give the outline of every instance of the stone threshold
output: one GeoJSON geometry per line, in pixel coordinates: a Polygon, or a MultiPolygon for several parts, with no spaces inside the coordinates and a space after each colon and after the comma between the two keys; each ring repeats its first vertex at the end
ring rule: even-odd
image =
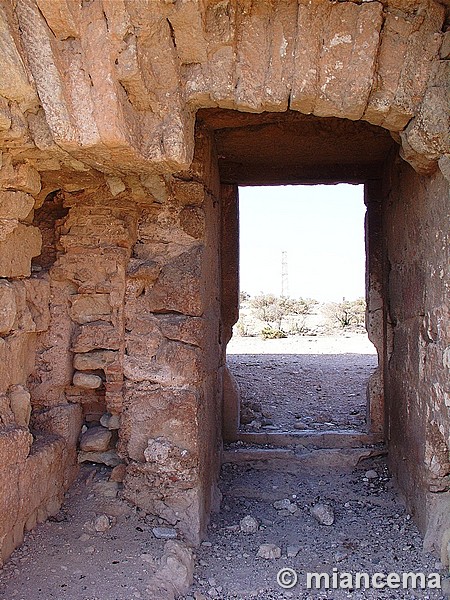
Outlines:
{"type": "Polygon", "coordinates": [[[253,468],[275,470],[280,469],[286,472],[296,473],[303,470],[323,471],[328,471],[332,469],[351,469],[357,466],[361,460],[385,455],[388,451],[382,446],[371,448],[366,447],[354,448],[334,448],[310,449],[304,448],[300,449],[251,447],[245,447],[226,449],[222,452],[222,464],[232,463],[241,465],[250,464],[253,468]]]}
{"type": "Polygon", "coordinates": [[[384,441],[383,435],[379,433],[358,432],[345,430],[339,430],[337,431],[310,431],[288,432],[249,432],[237,431],[234,439],[229,441],[263,445],[267,444],[280,447],[296,445],[308,448],[312,447],[320,449],[358,448],[363,446],[367,446],[379,444],[384,441]]]}

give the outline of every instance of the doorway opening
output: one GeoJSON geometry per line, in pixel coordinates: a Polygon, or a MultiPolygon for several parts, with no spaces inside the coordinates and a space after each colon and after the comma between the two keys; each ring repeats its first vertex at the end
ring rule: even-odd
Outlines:
{"type": "Polygon", "coordinates": [[[267,436],[290,440],[298,436],[339,435],[354,437],[369,432],[368,382],[378,367],[377,350],[369,339],[366,327],[366,259],[364,185],[337,184],[333,185],[246,186],[239,188],[239,319],[233,329],[233,336],[227,347],[227,366],[238,388],[237,438],[256,442],[267,436]]]}

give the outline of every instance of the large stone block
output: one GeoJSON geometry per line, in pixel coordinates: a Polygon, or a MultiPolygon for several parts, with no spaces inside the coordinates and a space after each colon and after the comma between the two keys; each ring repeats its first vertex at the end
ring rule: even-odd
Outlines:
{"type": "Polygon", "coordinates": [[[140,462],[144,462],[144,452],[148,445],[150,439],[161,437],[170,440],[175,447],[188,449],[195,453],[197,445],[197,414],[199,400],[195,392],[187,390],[169,389],[147,383],[128,384],[125,395],[124,410],[122,414],[120,435],[122,451],[131,458],[140,462]]]}
{"type": "Polygon", "coordinates": [[[9,393],[10,406],[14,416],[16,424],[21,427],[28,428],[30,422],[31,412],[31,397],[29,392],[22,385],[17,385],[10,388],[9,393]]]}
{"type": "Polygon", "coordinates": [[[39,172],[29,163],[21,163],[13,167],[10,163],[0,173],[0,182],[2,187],[6,189],[21,191],[27,194],[35,195],[39,194],[41,187],[41,181],[39,172]]]}
{"type": "Polygon", "coordinates": [[[4,338],[0,337],[0,393],[5,393],[11,385],[25,385],[29,376],[34,369],[35,361],[36,342],[35,335],[31,333],[22,333],[18,332],[4,338]]]}
{"type": "Polygon", "coordinates": [[[314,114],[321,116],[336,116],[355,120],[361,118],[365,110],[375,74],[376,63],[380,32],[383,20],[383,6],[378,2],[359,4],[349,2],[333,4],[327,26],[323,33],[324,39],[321,53],[318,97],[314,109],[314,114]]]}
{"type": "Polygon", "coordinates": [[[12,232],[7,235],[5,240],[0,242],[0,277],[28,277],[31,273],[31,262],[32,258],[40,254],[42,245],[42,237],[40,231],[35,227],[18,224],[12,232]]]}
{"type": "Polygon", "coordinates": [[[25,192],[17,191],[0,191],[0,219],[12,219],[23,220],[27,217],[34,206],[35,201],[33,197],[25,192]]]}
{"type": "Polygon", "coordinates": [[[16,299],[13,286],[6,281],[0,281],[0,334],[4,335],[9,333],[13,327],[16,319],[16,299]]]}
{"type": "Polygon", "coordinates": [[[9,429],[4,431],[0,431],[0,463],[4,466],[19,465],[25,461],[29,454],[33,441],[33,437],[27,428],[18,428],[9,429]]]}
{"type": "Polygon", "coordinates": [[[70,315],[73,320],[79,324],[83,324],[95,321],[111,321],[111,313],[110,296],[107,294],[79,294],[73,296],[70,298],[71,306],[70,315]]]}
{"type": "Polygon", "coordinates": [[[79,331],[74,340],[72,350],[77,353],[89,352],[93,350],[101,348],[101,349],[116,350],[120,348],[121,344],[121,336],[118,329],[106,323],[102,324],[98,323],[93,323],[81,326],[79,331]]]}
{"type": "Polygon", "coordinates": [[[158,279],[146,296],[146,301],[149,311],[156,312],[168,312],[173,311],[194,316],[201,316],[204,310],[203,297],[204,290],[202,286],[202,247],[195,247],[191,250],[183,253],[164,266],[158,279]]]}
{"type": "Polygon", "coordinates": [[[27,72],[25,65],[14,40],[8,23],[5,8],[0,6],[0,54],[2,57],[2,68],[0,72],[0,95],[17,102],[21,103],[24,108],[32,108],[37,106],[39,102],[33,83],[27,72]]]}

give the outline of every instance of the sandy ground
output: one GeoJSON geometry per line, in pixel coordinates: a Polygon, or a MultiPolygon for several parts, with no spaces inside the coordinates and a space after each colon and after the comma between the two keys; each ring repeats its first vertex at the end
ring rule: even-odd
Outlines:
{"type": "Polygon", "coordinates": [[[298,430],[328,430],[339,429],[363,430],[366,422],[366,385],[377,364],[376,351],[366,334],[350,333],[343,335],[307,337],[299,336],[273,340],[265,340],[259,337],[233,337],[227,348],[228,364],[239,385],[241,394],[241,425],[246,431],[265,430],[283,431],[298,430]]]}

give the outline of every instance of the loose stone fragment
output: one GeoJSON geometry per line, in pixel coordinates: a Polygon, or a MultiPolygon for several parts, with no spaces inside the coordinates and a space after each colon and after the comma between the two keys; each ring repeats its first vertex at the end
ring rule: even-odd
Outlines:
{"type": "Polygon", "coordinates": [[[377,471],[372,469],[373,470],[370,470],[366,471],[365,476],[368,479],[376,479],[378,478],[378,474],[377,471]]]}
{"type": "Polygon", "coordinates": [[[258,522],[255,518],[249,515],[246,515],[240,522],[240,530],[244,533],[250,534],[255,533],[258,531],[258,526],[259,528],[258,522]]]}
{"type": "Polygon", "coordinates": [[[329,526],[333,525],[334,521],[334,513],[333,509],[330,505],[324,504],[317,504],[311,508],[311,514],[320,524],[329,526]]]}
{"type": "Polygon", "coordinates": [[[277,559],[281,557],[281,549],[274,544],[262,544],[259,548],[257,556],[265,559],[272,560],[277,559]]]}
{"type": "Polygon", "coordinates": [[[94,522],[94,527],[95,531],[100,532],[104,532],[111,528],[111,523],[110,518],[106,515],[104,514],[97,517],[94,522]]]}
{"type": "Polygon", "coordinates": [[[90,374],[81,372],[75,372],[73,379],[73,384],[74,386],[86,389],[98,389],[102,384],[102,378],[94,374],[90,374]]]}
{"type": "Polygon", "coordinates": [[[103,452],[108,450],[112,437],[112,432],[103,427],[99,426],[97,427],[93,427],[87,430],[82,436],[80,442],[80,449],[85,452],[103,452]]]}
{"type": "Polygon", "coordinates": [[[176,539],[177,537],[177,533],[175,529],[171,528],[160,527],[156,527],[151,530],[157,539],[163,539],[167,540],[172,539],[176,539]]]}

